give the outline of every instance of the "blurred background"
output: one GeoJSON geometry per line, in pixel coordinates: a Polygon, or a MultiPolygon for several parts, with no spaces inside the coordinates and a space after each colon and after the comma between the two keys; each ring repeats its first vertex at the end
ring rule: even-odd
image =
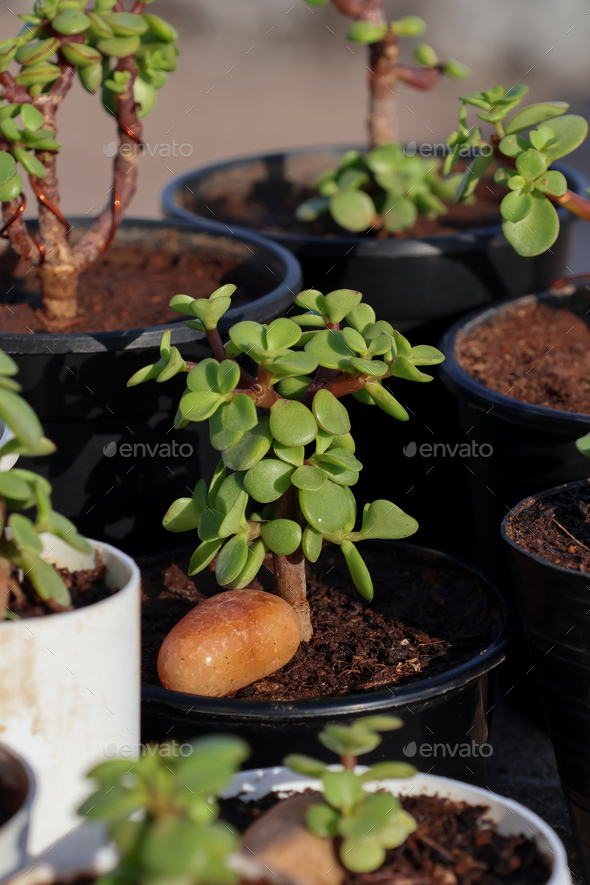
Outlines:
{"type": "MultiPolygon", "coordinates": [[[[158,108],[145,120],[145,139],[154,155],[142,159],[140,188],[129,214],[158,216],[158,192],[170,177],[198,164],[247,152],[323,143],[361,142],[365,139],[366,77],[366,48],[344,40],[348,22],[328,5],[310,8],[301,0],[161,0],[150,9],[171,21],[181,31],[179,68],[159,95],[158,108]]],[[[459,93],[487,88],[494,84],[527,83],[531,100],[553,99],[570,101],[572,112],[590,115],[590,7],[588,0],[493,0],[391,0],[387,5],[390,19],[417,13],[427,21],[427,32],[419,41],[431,43],[441,58],[456,58],[472,67],[472,77],[465,83],[444,79],[432,93],[420,93],[403,86],[398,89],[398,124],[403,141],[443,141],[456,124],[459,93]]],[[[62,204],[67,214],[91,214],[102,205],[111,186],[108,147],[116,134],[97,96],[90,96],[76,83],[60,114],[60,126],[62,181],[62,204]]],[[[31,0],[11,0],[0,12],[2,40],[19,30],[18,13],[31,11],[31,0]]],[[[571,269],[586,270],[585,255],[590,245],[589,225],[578,225],[578,240],[571,269]]],[[[581,148],[566,161],[590,173],[590,145],[581,148]]],[[[403,40],[402,57],[411,62],[414,40],[403,40]]]]}

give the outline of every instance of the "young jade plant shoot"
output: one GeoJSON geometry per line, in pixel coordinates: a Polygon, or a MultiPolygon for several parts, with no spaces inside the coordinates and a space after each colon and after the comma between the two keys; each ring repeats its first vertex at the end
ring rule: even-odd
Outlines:
{"type": "Polygon", "coordinates": [[[402,809],[400,801],[388,792],[366,792],[365,784],[388,779],[413,777],[417,770],[406,762],[379,762],[362,773],[355,773],[357,757],[373,751],[381,742],[380,732],[399,729],[404,725],[398,718],[384,715],[371,717],[355,721],[351,727],[330,724],[319,735],[320,743],[340,757],[343,770],[332,770],[321,761],[298,754],[288,755],[283,763],[295,772],[320,779],[324,802],[312,804],[307,813],[307,825],[312,832],[321,837],[341,840],[339,853],[342,864],[353,872],[371,872],[379,868],[385,860],[386,850],[400,846],[417,827],[415,819],[402,809]]]}
{"type": "Polygon", "coordinates": [[[464,173],[456,191],[455,201],[459,203],[468,199],[494,160],[504,164],[495,171],[495,181],[508,189],[501,203],[503,233],[518,254],[525,256],[536,256],[551,248],[559,233],[559,220],[555,206],[562,206],[578,216],[590,221],[590,200],[569,190],[563,173],[550,168],[552,163],[576,149],[586,138],[589,126],[583,117],[565,114],[570,106],[564,102],[540,102],[522,108],[508,119],[508,115],[521,103],[528,91],[527,85],[516,85],[507,90],[497,85],[486,92],[474,92],[462,97],[458,129],[448,137],[450,151],[445,160],[444,173],[449,174],[456,160],[468,150],[479,149],[479,154],[464,173]],[[479,126],[469,126],[467,118],[468,105],[479,109],[478,119],[493,125],[494,131],[487,139],[479,126]]]}
{"type": "MultiPolygon", "coordinates": [[[[73,524],[65,517],[53,511],[51,504],[51,486],[46,479],[27,469],[14,467],[10,471],[0,472],[0,619],[19,619],[8,607],[10,591],[19,591],[19,583],[25,576],[41,599],[55,612],[67,610],[71,605],[70,594],[57,570],[42,558],[43,544],[39,533],[49,533],[62,539],[75,549],[85,553],[92,553],[91,545],[78,534],[73,524]],[[18,511],[28,510],[36,507],[35,522],[18,511]]],[[[44,435],[37,416],[25,400],[19,396],[20,385],[12,377],[18,372],[15,362],[0,350],[0,417],[15,435],[0,448],[0,458],[7,455],[32,456],[44,456],[52,453],[56,448],[44,435]]]]}
{"type": "Polygon", "coordinates": [[[18,16],[25,22],[17,37],[0,42],[0,82],[4,89],[0,109],[0,196],[4,223],[0,231],[21,258],[38,265],[43,301],[40,317],[48,328],[58,330],[72,324],[78,313],[77,291],[80,274],[107,251],[138,184],[138,158],[143,146],[141,120],[156,106],[156,91],[165,84],[168,72],[176,70],[176,29],[159,17],[144,11],[153,0],[137,0],[127,12],[121,0],[96,0],[93,8],[86,8],[86,0],[35,0],[33,12],[18,16]],[[57,114],[77,75],[88,93],[101,92],[103,106],[112,117],[121,143],[114,158],[113,184],[107,204],[90,228],[75,243],[71,242],[72,227],[61,212],[57,161],[60,144],[57,140],[57,114]],[[38,202],[39,236],[31,234],[23,218],[26,205],[22,173],[28,176],[38,202]]]}
{"type": "Polygon", "coordinates": [[[148,745],[139,760],[115,759],[99,764],[88,775],[98,783],[98,788],[78,810],[88,820],[107,823],[112,840],[119,850],[119,864],[113,871],[99,878],[96,885],[136,885],[140,883],[161,885],[234,885],[240,878],[228,865],[231,855],[238,851],[239,837],[229,826],[219,820],[219,809],[216,799],[251,752],[246,744],[237,737],[219,735],[195,740],[191,755],[174,755],[170,745],[148,745]]]}
{"type": "MultiPolygon", "coordinates": [[[[434,217],[448,212],[444,201],[451,202],[459,179],[444,181],[438,173],[442,160],[404,154],[395,125],[395,93],[400,82],[421,90],[431,90],[442,73],[459,80],[471,75],[466,66],[454,60],[439,62],[435,49],[425,44],[416,45],[413,54],[419,66],[405,64],[400,61],[399,37],[419,37],[427,27],[421,18],[411,14],[391,23],[386,20],[383,0],[332,0],[335,7],[343,14],[354,20],[347,33],[348,41],[368,45],[369,112],[367,122],[370,151],[366,157],[356,150],[345,154],[338,168],[327,170],[314,183],[320,195],[306,201],[298,207],[296,214],[300,221],[311,222],[328,213],[338,225],[352,232],[360,232],[372,229],[393,233],[412,227],[419,215],[434,217]]],[[[329,0],[304,0],[310,6],[323,6],[329,0]]]]}
{"type": "MultiPolygon", "coordinates": [[[[445,357],[432,346],[413,346],[387,322],[377,320],[373,310],[356,290],[338,290],[325,295],[313,289],[296,295],[295,304],[306,312],[287,318],[279,318],[264,326],[252,321],[239,322],[229,330],[230,341],[224,347],[216,325],[230,306],[235,286],[225,285],[205,300],[179,294],[172,299],[171,308],[190,318],[185,325],[205,332],[214,356],[195,365],[184,360],[166,332],[162,340],[160,361],[137,372],[128,383],[134,385],[153,379],[160,383],[179,373],[187,373],[187,386],[174,423],[179,429],[192,421],[209,421],[210,444],[222,455],[209,487],[201,477],[191,496],[174,501],[163,520],[164,527],[173,532],[197,531],[200,542],[190,562],[189,575],[197,574],[216,559],[215,574],[220,587],[239,592],[254,580],[269,550],[274,555],[275,595],[254,591],[274,605],[281,597],[301,629],[287,660],[295,653],[301,639],[310,641],[312,631],[304,562],[317,562],[325,540],[340,546],[357,589],[367,601],[374,596],[370,574],[355,544],[370,539],[404,539],[415,532],[419,524],[389,500],[378,500],[364,507],[360,527],[356,530],[357,506],[351,488],[358,480],[362,465],[356,457],[350,419],[342,400],[348,393],[367,405],[376,405],[400,422],[408,419],[408,413],[383,383],[390,378],[428,383],[432,378],[417,367],[441,363],[445,357]],[[258,366],[256,378],[236,361],[244,354],[258,366]]],[[[220,596],[215,596],[193,611],[202,612],[220,596]]]]}

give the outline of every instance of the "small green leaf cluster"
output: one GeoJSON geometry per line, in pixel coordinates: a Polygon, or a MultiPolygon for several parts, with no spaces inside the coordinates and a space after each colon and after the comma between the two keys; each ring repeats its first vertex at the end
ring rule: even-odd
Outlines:
{"type": "Polygon", "coordinates": [[[323,215],[330,215],[337,224],[349,231],[358,233],[371,229],[384,229],[393,233],[412,227],[419,215],[431,218],[447,213],[445,202],[452,202],[460,176],[443,179],[439,174],[441,160],[407,155],[399,144],[389,143],[376,148],[365,156],[357,151],[348,151],[337,168],[327,170],[313,183],[320,195],[304,201],[295,211],[299,221],[311,222],[323,215]]]}
{"type": "Polygon", "coordinates": [[[111,838],[118,848],[121,859],[116,869],[98,880],[99,885],[170,885],[234,885],[239,877],[228,867],[228,857],[239,849],[239,838],[230,827],[219,821],[219,809],[216,799],[250,753],[248,747],[240,738],[224,735],[199,739],[191,744],[192,753],[179,756],[170,745],[148,745],[139,760],[115,759],[99,764],[88,775],[98,783],[98,788],[78,810],[86,819],[108,823],[111,838]]]}
{"type": "Polygon", "coordinates": [[[575,115],[564,115],[569,106],[565,102],[537,103],[523,108],[506,121],[507,115],[519,105],[528,91],[528,86],[516,86],[506,91],[499,85],[485,92],[471,93],[462,97],[459,127],[448,139],[450,150],[445,163],[445,172],[449,172],[455,162],[466,148],[479,148],[481,152],[473,161],[463,175],[455,195],[456,202],[463,202],[472,195],[478,183],[496,157],[501,161],[503,157],[511,164],[509,168],[499,168],[495,174],[495,181],[511,190],[502,200],[503,231],[508,241],[519,254],[526,256],[538,255],[550,248],[560,232],[558,215],[549,197],[562,197],[568,188],[565,178],[559,171],[549,169],[551,163],[576,149],[586,137],[589,126],[583,118],[575,115]],[[493,124],[496,132],[496,145],[489,143],[483,136],[479,126],[468,128],[467,105],[480,108],[479,119],[493,124]],[[529,130],[529,139],[519,133],[529,130]]]}
{"type": "Polygon", "coordinates": [[[339,398],[348,392],[364,403],[377,406],[398,420],[407,421],[409,414],[382,382],[391,377],[423,383],[433,379],[418,367],[439,364],[445,357],[432,346],[413,346],[387,322],[377,320],[373,309],[353,290],[338,290],[325,295],[313,289],[300,293],[294,302],[306,312],[291,318],[279,318],[266,325],[250,321],[239,322],[229,330],[230,341],[224,348],[215,325],[230,306],[233,287],[222,287],[205,300],[179,295],[170,302],[176,311],[198,319],[185,321],[193,329],[197,323],[225,354],[225,360],[206,359],[195,365],[187,364],[164,336],[161,361],[139,371],[128,383],[132,385],[155,379],[160,381],[182,371],[187,373],[187,388],[181,400],[174,426],[208,420],[211,446],[221,452],[221,460],[209,486],[200,478],[191,496],[174,501],[162,523],[171,532],[197,531],[201,542],[190,561],[189,574],[197,574],[216,558],[217,583],[231,589],[243,589],[254,579],[268,550],[277,555],[290,555],[300,548],[309,562],[317,561],[325,539],[342,547],[355,586],[366,599],[373,598],[372,580],[355,544],[366,539],[402,539],[416,532],[418,523],[390,501],[379,500],[365,506],[359,530],[355,530],[357,507],[351,487],[357,483],[362,464],[356,457],[349,415],[339,398]],[[275,517],[274,504],[289,492],[296,502],[294,518],[275,517]],[[258,380],[245,373],[236,358],[247,357],[259,366],[258,380]]]}
{"type": "MultiPolygon", "coordinates": [[[[41,557],[43,545],[39,535],[44,532],[57,536],[79,551],[86,553],[93,552],[90,544],[78,534],[72,522],[54,511],[51,504],[51,485],[46,479],[27,469],[15,467],[8,471],[0,473],[0,563],[4,572],[10,573],[13,566],[23,571],[40,597],[45,600],[53,600],[64,608],[71,604],[70,594],[58,572],[41,557]],[[36,508],[35,522],[21,512],[36,508]]],[[[19,394],[20,386],[14,379],[18,369],[12,358],[0,350],[0,418],[13,432],[15,437],[1,447],[0,456],[15,454],[22,456],[44,456],[52,453],[56,448],[44,435],[37,416],[28,404],[19,394]]],[[[15,617],[10,612],[4,613],[0,609],[0,616],[15,617]]]]}
{"type": "Polygon", "coordinates": [[[374,716],[355,721],[351,727],[330,725],[318,736],[323,745],[341,756],[342,770],[334,770],[318,760],[298,754],[287,756],[283,763],[294,771],[320,779],[325,802],[312,805],[308,811],[307,822],[309,829],[318,836],[326,838],[341,837],[340,857],[344,866],[354,872],[373,872],[384,863],[386,850],[400,846],[417,827],[415,819],[404,811],[399,800],[386,792],[366,792],[363,785],[377,780],[412,777],[417,770],[407,763],[391,762],[377,763],[361,774],[354,773],[357,756],[373,751],[381,742],[380,732],[401,728],[403,723],[394,716],[374,716]]]}
{"type": "MultiPolygon", "coordinates": [[[[61,74],[60,64],[66,63],[76,68],[80,81],[87,91],[94,93],[102,87],[103,105],[113,114],[116,110],[116,95],[126,91],[131,77],[130,71],[115,71],[120,59],[133,56],[139,71],[133,87],[139,117],[146,116],[156,105],[156,91],[165,85],[168,72],[176,70],[178,50],[175,44],[179,33],[158,15],[111,11],[117,0],[96,0],[93,9],[86,9],[87,0],[36,0],[33,13],[19,15],[25,24],[16,38],[0,42],[0,71],[7,71],[13,59],[21,66],[15,79],[17,84],[26,88],[33,98],[48,90],[61,74]]],[[[45,174],[42,164],[26,153],[30,150],[57,150],[61,146],[54,139],[55,132],[43,129],[41,114],[33,106],[9,104],[0,109],[0,126],[14,156],[29,174],[42,178],[45,174]],[[15,118],[21,114],[22,126],[18,126],[15,118]]],[[[19,194],[18,183],[14,175],[0,184],[7,196],[0,195],[3,202],[19,194]]]]}
{"type": "Polygon", "coordinates": [[[587,457],[590,457],[590,432],[577,440],[576,441],[576,445],[581,454],[587,457]]]}

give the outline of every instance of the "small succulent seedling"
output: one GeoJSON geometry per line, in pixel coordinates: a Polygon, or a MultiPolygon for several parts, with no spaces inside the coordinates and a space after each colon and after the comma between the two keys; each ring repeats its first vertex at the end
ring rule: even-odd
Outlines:
{"type": "Polygon", "coordinates": [[[327,170],[314,183],[320,195],[307,200],[296,209],[298,220],[310,222],[327,213],[342,227],[352,232],[383,229],[393,233],[412,227],[419,215],[431,218],[447,213],[447,207],[443,201],[452,202],[461,174],[444,179],[438,173],[443,160],[406,154],[400,144],[391,143],[375,148],[364,157],[359,151],[350,151],[345,154],[338,168],[327,170]]]}
{"type": "MultiPolygon", "coordinates": [[[[15,567],[27,577],[38,595],[58,612],[71,605],[71,597],[61,577],[54,567],[41,558],[43,546],[39,533],[50,533],[64,540],[73,548],[85,553],[92,553],[92,547],[77,531],[72,522],[52,509],[51,500],[51,485],[46,479],[25,468],[13,467],[10,471],[0,472],[0,618],[17,619],[16,615],[7,609],[8,596],[13,582],[12,574],[15,567]],[[35,522],[20,512],[36,508],[35,522]]],[[[14,378],[18,370],[13,360],[0,350],[0,417],[14,434],[14,438],[0,448],[0,457],[16,454],[20,456],[45,456],[56,450],[54,444],[45,437],[37,416],[28,404],[19,394],[20,386],[14,378]]]]}
{"type": "Polygon", "coordinates": [[[506,166],[495,171],[495,181],[509,189],[501,204],[503,231],[508,241],[521,256],[534,256],[549,250],[559,234],[559,220],[554,204],[563,206],[575,214],[590,221],[590,200],[568,190],[564,174],[550,168],[552,163],[576,149],[586,139],[588,124],[581,116],[565,114],[570,106],[564,102],[541,102],[522,108],[508,119],[508,115],[521,103],[528,91],[528,86],[518,85],[507,90],[497,85],[486,92],[474,92],[462,97],[458,131],[454,131],[448,139],[450,151],[446,159],[444,172],[448,173],[457,159],[468,149],[479,149],[479,153],[466,170],[457,188],[455,201],[459,203],[469,198],[495,158],[506,166]],[[485,139],[479,126],[468,127],[467,115],[468,106],[479,108],[478,119],[493,124],[495,132],[490,138],[485,139]]]}
{"type": "Polygon", "coordinates": [[[189,574],[197,574],[216,558],[216,578],[221,587],[241,590],[253,581],[269,549],[274,555],[276,592],[296,609],[305,641],[312,635],[304,561],[317,562],[325,540],[340,545],[356,588],[367,600],[373,597],[372,579],[355,543],[374,538],[401,539],[415,533],[419,524],[389,500],[378,500],[364,507],[360,528],[356,529],[357,507],[351,487],[358,481],[362,463],[355,457],[350,418],[341,398],[348,394],[405,422],[409,414],[383,383],[390,378],[422,382],[433,380],[417,367],[437,365],[445,357],[431,346],[413,346],[386,321],[378,321],[372,308],[363,302],[361,292],[343,289],[325,295],[313,289],[298,294],[294,303],[306,312],[289,318],[279,318],[266,325],[251,321],[239,322],[229,330],[230,343],[224,346],[216,326],[229,307],[235,286],[227,285],[214,292],[207,300],[175,295],[170,307],[190,318],[185,325],[206,333],[215,358],[188,364],[170,343],[170,331],[162,339],[160,362],[138,371],[128,383],[134,385],[154,378],[158,383],[186,371],[187,387],[174,422],[177,429],[193,421],[209,421],[210,443],[222,456],[209,487],[201,477],[192,495],[173,502],[162,523],[170,532],[197,531],[201,542],[190,561],[189,574]],[[236,358],[248,356],[258,367],[257,378],[249,374],[236,358]],[[256,506],[247,517],[250,498],[256,506]]]}
{"type": "Polygon", "coordinates": [[[230,827],[219,820],[219,809],[216,799],[250,753],[248,746],[237,737],[216,736],[197,740],[191,744],[191,754],[175,755],[170,745],[148,745],[139,760],[115,759],[99,764],[88,776],[97,782],[98,788],[80,808],[78,813],[87,819],[108,823],[111,838],[118,848],[120,859],[116,869],[98,879],[99,885],[209,885],[233,885],[240,878],[228,867],[228,857],[239,848],[239,838],[230,827]]]}
{"type": "Polygon", "coordinates": [[[375,764],[362,774],[355,773],[357,757],[374,750],[381,742],[380,732],[398,729],[404,724],[398,718],[389,716],[373,716],[357,721],[350,727],[331,725],[319,734],[319,740],[326,747],[340,756],[343,770],[333,770],[320,761],[303,755],[294,754],[286,757],[283,763],[294,771],[321,780],[325,802],[312,805],[307,814],[307,823],[310,830],[320,837],[341,838],[340,857],[344,866],[355,872],[370,872],[379,868],[385,860],[386,849],[397,848],[417,827],[415,819],[402,809],[400,801],[387,792],[365,792],[364,784],[378,780],[411,777],[417,772],[414,767],[404,762],[383,762],[375,764]]]}
{"type": "Polygon", "coordinates": [[[0,42],[0,82],[4,88],[0,108],[0,194],[4,223],[0,235],[7,235],[19,257],[38,263],[43,299],[42,317],[49,326],[67,326],[77,315],[77,293],[79,276],[108,249],[120,221],[134,195],[138,176],[138,151],[142,146],[143,127],[140,120],[156,106],[156,91],[165,85],[168,72],[176,70],[176,29],[159,17],[144,11],[154,0],[136,0],[128,13],[120,0],[94,0],[94,5],[87,8],[87,0],[36,0],[32,13],[20,14],[24,24],[17,37],[0,42]],[[121,144],[114,161],[113,187],[107,204],[91,228],[75,245],[70,243],[71,227],[61,212],[57,160],[60,143],[56,140],[58,111],[77,74],[86,91],[95,93],[101,90],[103,106],[114,119],[121,144]],[[28,175],[39,204],[39,240],[29,232],[22,216],[26,205],[21,172],[28,175]],[[11,71],[12,63],[19,66],[15,74],[11,71]]]}
{"type": "MultiPolygon", "coordinates": [[[[447,211],[443,200],[451,201],[457,182],[443,181],[438,174],[439,161],[406,155],[399,144],[395,127],[394,98],[399,81],[421,90],[431,90],[442,73],[457,79],[468,77],[471,73],[466,66],[454,60],[440,62],[434,49],[426,44],[417,44],[413,53],[418,66],[405,64],[399,61],[399,38],[420,37],[427,26],[422,19],[412,14],[392,22],[387,21],[384,9],[384,0],[332,0],[335,7],[343,14],[355,20],[347,32],[347,39],[354,43],[368,45],[368,60],[370,105],[367,123],[371,151],[366,158],[355,151],[347,152],[338,168],[325,171],[315,183],[320,195],[308,200],[299,206],[296,214],[299,220],[310,222],[327,213],[342,227],[353,232],[384,229],[392,233],[411,227],[419,214],[429,217],[435,217],[447,211]]],[[[304,0],[310,6],[324,5],[329,0],[304,0]]]]}

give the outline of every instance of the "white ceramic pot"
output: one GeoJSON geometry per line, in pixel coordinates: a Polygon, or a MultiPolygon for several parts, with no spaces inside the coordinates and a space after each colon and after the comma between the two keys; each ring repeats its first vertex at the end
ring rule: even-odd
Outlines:
{"type": "MultiPolygon", "coordinates": [[[[21,754],[32,767],[38,781],[38,795],[32,815],[29,849],[31,856],[38,855],[81,823],[75,811],[92,790],[85,775],[92,766],[123,751],[123,755],[135,756],[140,740],[140,573],[133,560],[108,544],[91,541],[107,567],[107,584],[120,592],[96,604],[70,612],[42,617],[0,623],[0,740],[21,754]]],[[[94,556],[79,553],[54,536],[43,536],[45,560],[75,570],[94,567],[94,556]]]]}
{"type": "MultiPolygon", "coordinates": [[[[498,832],[503,835],[523,834],[535,840],[540,852],[546,857],[552,872],[546,885],[572,885],[571,875],[567,866],[567,856],[562,843],[550,826],[537,815],[524,806],[512,800],[497,795],[487,790],[442,777],[418,773],[415,777],[407,779],[375,781],[366,785],[367,790],[387,789],[393,796],[418,795],[436,795],[456,801],[464,801],[472,805],[486,805],[489,809],[487,816],[497,824],[498,832]]],[[[255,799],[274,791],[287,794],[304,791],[309,788],[316,790],[322,786],[318,780],[295,774],[285,767],[244,771],[237,775],[224,796],[229,797],[245,793],[255,799]]],[[[355,769],[360,773],[368,770],[364,765],[355,769]]]]}
{"type": "Polygon", "coordinates": [[[31,809],[36,789],[34,774],[29,765],[11,749],[0,743],[0,813],[7,812],[12,815],[0,828],[0,883],[20,869],[26,860],[26,849],[31,809]]]}

